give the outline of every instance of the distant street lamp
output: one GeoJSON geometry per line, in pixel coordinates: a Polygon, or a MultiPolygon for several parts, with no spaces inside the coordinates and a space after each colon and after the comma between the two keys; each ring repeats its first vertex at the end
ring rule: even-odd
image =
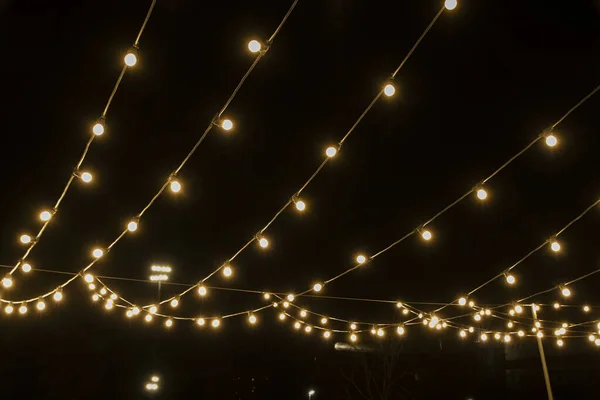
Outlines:
{"type": "Polygon", "coordinates": [[[159,386],[158,383],[160,380],[159,376],[153,375],[150,380],[152,381],[147,383],[146,382],[145,389],[149,391],[154,391],[158,390],[159,386]]]}
{"type": "Polygon", "coordinates": [[[311,389],[310,391],[309,389],[308,396],[309,400],[310,400],[315,393],[315,391],[311,389]]]}
{"type": "Polygon", "coordinates": [[[170,266],[152,265],[150,269],[151,269],[150,281],[158,283],[158,301],[160,301],[160,297],[161,283],[167,281],[172,270],[170,266]]]}

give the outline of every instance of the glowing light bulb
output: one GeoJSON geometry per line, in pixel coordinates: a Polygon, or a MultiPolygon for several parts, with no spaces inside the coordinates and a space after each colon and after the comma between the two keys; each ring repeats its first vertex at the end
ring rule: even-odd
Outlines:
{"type": "Polygon", "coordinates": [[[473,333],[474,332],[474,328],[473,327],[469,327],[468,329],[469,333],[473,333]]]}
{"type": "Polygon", "coordinates": [[[385,333],[383,329],[378,329],[377,332],[377,336],[382,337],[383,337],[385,333]]]}
{"type": "Polygon", "coordinates": [[[322,326],[323,325],[327,324],[328,320],[327,318],[323,317],[320,322],[321,322],[322,326]]]}
{"type": "Polygon", "coordinates": [[[596,339],[595,335],[591,334],[588,337],[589,341],[594,342],[596,339]]]}
{"type": "Polygon", "coordinates": [[[14,310],[13,306],[9,304],[5,307],[5,309],[4,310],[6,314],[12,314],[12,313],[14,310]]]}
{"type": "Polygon", "coordinates": [[[20,236],[20,239],[21,243],[26,244],[27,244],[31,243],[32,239],[30,235],[24,234],[20,236]]]}
{"type": "Polygon", "coordinates": [[[337,152],[337,148],[331,146],[327,148],[325,153],[327,157],[331,158],[335,156],[337,152]]]}
{"type": "Polygon", "coordinates": [[[21,305],[19,308],[19,313],[22,314],[26,314],[28,310],[26,306],[25,305],[21,305]]]}
{"type": "Polygon", "coordinates": [[[286,308],[290,307],[289,306],[289,302],[285,301],[283,303],[283,307],[286,308]]]}
{"type": "Polygon", "coordinates": [[[496,340],[500,340],[501,336],[499,333],[496,333],[495,332],[494,337],[496,340]]]}
{"type": "Polygon", "coordinates": [[[551,134],[550,134],[546,136],[545,141],[546,145],[550,147],[555,147],[558,142],[557,137],[551,134]]]}
{"type": "Polygon", "coordinates": [[[596,346],[600,346],[600,339],[595,339],[594,343],[595,343],[596,346]]]}
{"type": "Polygon", "coordinates": [[[251,40],[248,44],[248,49],[253,53],[259,52],[260,51],[262,46],[260,42],[256,40],[251,40]]]}
{"type": "Polygon", "coordinates": [[[156,314],[156,313],[158,310],[157,306],[154,305],[149,308],[149,313],[152,314],[156,314]]]}
{"type": "Polygon", "coordinates": [[[205,324],[205,320],[202,318],[198,318],[196,321],[197,325],[202,326],[206,325],[205,324]]]}
{"type": "Polygon", "coordinates": [[[133,232],[135,232],[137,230],[138,226],[138,222],[134,221],[130,221],[127,226],[128,231],[133,232]]]}
{"type": "Polygon", "coordinates": [[[95,249],[94,249],[92,253],[93,257],[98,258],[102,257],[104,253],[103,249],[97,248],[95,249]]]}
{"type": "Polygon", "coordinates": [[[269,293],[265,293],[264,292],[263,297],[265,300],[269,300],[271,296],[269,293]]]}
{"type": "Polygon", "coordinates": [[[426,241],[427,241],[431,240],[432,236],[432,233],[428,230],[423,230],[421,233],[421,237],[426,241]]]}
{"type": "Polygon", "coordinates": [[[232,129],[233,127],[233,123],[232,121],[228,119],[224,119],[221,123],[221,128],[226,131],[228,131],[232,129]]]}
{"type": "Polygon", "coordinates": [[[466,337],[467,335],[466,331],[462,330],[461,329],[460,333],[459,333],[462,338],[466,337]]]}
{"type": "Polygon", "coordinates": [[[457,4],[457,0],[445,0],[445,4],[444,4],[446,9],[449,10],[453,10],[456,8],[457,4]]]}
{"type": "Polygon", "coordinates": [[[356,261],[360,264],[362,264],[366,262],[366,257],[363,255],[359,255],[356,257],[356,261]]]}
{"type": "Polygon", "coordinates": [[[540,328],[541,327],[541,323],[538,321],[537,320],[534,324],[536,328],[540,328]]]}
{"type": "Polygon", "coordinates": [[[492,315],[491,314],[491,310],[490,309],[486,309],[485,311],[485,315],[488,316],[492,315]]]}
{"type": "Polygon", "coordinates": [[[62,300],[63,299],[63,295],[62,292],[57,290],[54,294],[53,297],[54,300],[58,302],[62,300]]]}
{"type": "Polygon", "coordinates": [[[583,311],[587,313],[588,312],[590,311],[590,307],[587,305],[586,304],[583,308],[583,311]]]}
{"type": "Polygon", "coordinates": [[[556,303],[553,303],[553,307],[554,309],[558,309],[560,308],[560,304],[558,302],[554,302],[556,303]]]}
{"type": "Polygon", "coordinates": [[[409,310],[405,308],[406,309],[403,309],[402,313],[405,315],[409,314],[409,310]]]}
{"type": "Polygon", "coordinates": [[[465,297],[461,297],[460,299],[459,297],[458,304],[461,306],[465,306],[467,302],[466,298],[465,297]]]}
{"type": "Polygon", "coordinates": [[[331,332],[329,331],[325,331],[323,334],[324,338],[328,339],[329,338],[331,337],[331,332]]]}
{"type": "Polygon", "coordinates": [[[538,331],[536,335],[538,338],[542,338],[544,336],[542,331],[538,331]]]}
{"type": "Polygon", "coordinates": [[[481,319],[481,315],[479,314],[475,314],[474,317],[475,321],[480,321],[481,319]]]}
{"type": "Polygon", "coordinates": [[[13,284],[13,282],[10,276],[7,276],[3,278],[2,283],[5,288],[10,288],[13,284]]]}
{"type": "Polygon", "coordinates": [[[198,294],[201,296],[205,296],[207,294],[207,290],[206,287],[202,286],[201,285],[198,289],[198,294]]]}
{"type": "Polygon", "coordinates": [[[153,320],[153,316],[150,314],[146,314],[144,318],[147,323],[151,322],[153,320]]]}
{"type": "Polygon", "coordinates": [[[25,273],[29,273],[32,269],[31,265],[27,263],[25,263],[21,265],[21,270],[25,273]]]}
{"type": "Polygon", "coordinates": [[[284,320],[286,317],[285,312],[284,314],[283,312],[279,314],[279,318],[280,320],[284,320]]]}
{"type": "Polygon", "coordinates": [[[313,290],[316,292],[317,292],[321,291],[322,287],[322,285],[323,284],[317,283],[313,286],[313,290]]]}
{"type": "Polygon", "coordinates": [[[384,88],[384,94],[388,97],[390,97],[394,95],[396,90],[395,91],[395,87],[391,84],[388,83],[384,88]]]}
{"type": "Polygon", "coordinates": [[[352,334],[350,335],[350,339],[352,342],[356,342],[357,340],[357,336],[356,334],[352,334]]]}
{"type": "Polygon", "coordinates": [[[211,324],[213,328],[216,328],[220,326],[220,320],[218,319],[213,319],[213,320],[211,324]]]}
{"type": "Polygon", "coordinates": [[[179,304],[179,299],[177,298],[173,298],[175,299],[172,299],[170,303],[171,307],[176,308],[179,304]]]}
{"type": "Polygon", "coordinates": [[[138,315],[140,313],[140,309],[136,306],[135,305],[132,309],[132,312],[134,316],[138,315]]]}
{"type": "Polygon", "coordinates": [[[505,335],[504,337],[504,341],[507,343],[511,341],[511,339],[510,335],[505,335]]]}
{"type": "Polygon", "coordinates": [[[230,266],[226,266],[223,270],[223,275],[226,277],[231,277],[233,272],[232,268],[230,266]]]}
{"type": "Polygon", "coordinates": [[[111,293],[110,298],[110,299],[115,300],[117,300],[118,296],[114,293],[111,293]]]}
{"type": "Polygon", "coordinates": [[[130,309],[126,311],[126,315],[128,318],[132,318],[133,316],[133,311],[130,309]]]}
{"type": "Polygon", "coordinates": [[[94,134],[94,135],[99,136],[103,134],[105,130],[104,126],[101,122],[97,122],[97,123],[93,125],[92,130],[94,134]]]}
{"type": "Polygon", "coordinates": [[[484,200],[486,199],[488,195],[485,189],[481,188],[479,188],[476,193],[479,200],[484,200]]]}
{"type": "Polygon", "coordinates": [[[475,302],[473,301],[469,301],[468,306],[469,304],[469,307],[473,308],[475,306],[475,302]]]}
{"type": "Polygon", "coordinates": [[[44,301],[40,299],[40,300],[37,301],[36,307],[39,311],[43,311],[44,310],[46,306],[44,301]]]}
{"type": "Polygon", "coordinates": [[[178,180],[172,180],[170,183],[170,190],[174,193],[179,193],[182,187],[178,180]]]}
{"type": "Polygon", "coordinates": [[[109,300],[106,301],[105,305],[105,309],[110,310],[112,309],[114,305],[113,301],[109,299],[109,300]]]}
{"type": "Polygon", "coordinates": [[[356,330],[357,329],[357,325],[355,323],[351,323],[350,325],[350,329],[352,330],[356,330]]]}
{"type": "Polygon", "coordinates": [[[130,51],[125,55],[124,60],[125,64],[129,67],[131,67],[135,66],[137,62],[137,58],[136,54],[132,51],[130,51]]]}
{"type": "Polygon", "coordinates": [[[295,322],[294,327],[296,329],[300,329],[301,325],[299,322],[295,322]]]}
{"type": "Polygon", "coordinates": [[[508,321],[507,326],[509,329],[513,328],[514,325],[513,322],[509,322],[508,321]]]}
{"type": "Polygon", "coordinates": [[[168,328],[172,327],[173,323],[173,320],[171,319],[167,319],[165,322],[165,326],[168,328]]]}
{"type": "Polygon", "coordinates": [[[562,293],[563,297],[570,297],[571,295],[571,290],[569,288],[565,287],[564,286],[561,290],[561,295],[562,293]]]}
{"type": "Polygon", "coordinates": [[[524,337],[525,333],[523,332],[525,331],[519,330],[517,333],[519,337],[524,337]]]}
{"type": "Polygon", "coordinates": [[[45,210],[41,212],[39,216],[40,220],[45,222],[50,220],[52,217],[52,213],[49,211],[45,210]]]}
{"type": "Polygon", "coordinates": [[[506,276],[506,280],[508,284],[512,285],[516,282],[516,278],[511,274],[507,274],[506,276]]]}
{"type": "Polygon", "coordinates": [[[100,298],[98,294],[93,294],[92,299],[95,302],[99,300],[100,298]]]}
{"type": "Polygon", "coordinates": [[[305,310],[301,310],[300,315],[303,319],[304,318],[307,316],[307,312],[305,310]]]}
{"type": "Polygon", "coordinates": [[[269,240],[264,237],[259,237],[259,244],[261,248],[267,248],[269,245],[269,240]]]}
{"type": "Polygon", "coordinates": [[[480,339],[485,342],[485,340],[486,342],[488,338],[487,334],[483,333],[480,335],[480,339]]]}
{"type": "Polygon", "coordinates": [[[292,294],[288,294],[287,296],[287,300],[290,302],[293,302],[295,298],[296,297],[292,294]]]}
{"type": "Polygon", "coordinates": [[[307,325],[305,328],[305,332],[308,333],[310,333],[312,331],[312,327],[307,325]]]}
{"type": "Polygon", "coordinates": [[[304,211],[306,207],[306,206],[305,202],[301,200],[297,200],[296,202],[295,200],[295,206],[298,211],[304,211]]]}
{"type": "Polygon", "coordinates": [[[396,333],[399,335],[403,335],[405,332],[405,330],[403,326],[398,326],[396,330],[396,333]]]}
{"type": "Polygon", "coordinates": [[[558,339],[557,342],[556,342],[559,347],[561,347],[565,344],[564,343],[562,339],[558,339]]]}
{"type": "Polygon", "coordinates": [[[556,252],[560,251],[561,247],[560,243],[558,241],[554,240],[552,240],[550,246],[552,251],[556,252]]]}
{"type": "Polygon", "coordinates": [[[87,274],[84,276],[84,280],[88,283],[92,283],[94,280],[94,278],[92,274],[87,274]]]}
{"type": "Polygon", "coordinates": [[[106,295],[107,293],[107,289],[103,287],[100,291],[101,296],[102,295],[106,295]]]}
{"type": "Polygon", "coordinates": [[[521,306],[520,305],[516,305],[515,308],[514,307],[516,313],[521,314],[523,310],[521,306]]]}
{"type": "Polygon", "coordinates": [[[93,177],[91,173],[87,172],[82,172],[80,176],[81,180],[85,183],[89,183],[92,181],[93,177]]]}

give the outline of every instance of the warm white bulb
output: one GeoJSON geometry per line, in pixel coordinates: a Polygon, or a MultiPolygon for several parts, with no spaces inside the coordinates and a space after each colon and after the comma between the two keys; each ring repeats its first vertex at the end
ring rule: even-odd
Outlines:
{"type": "Polygon", "coordinates": [[[165,326],[168,328],[172,327],[173,323],[173,320],[171,319],[167,319],[165,322],[165,326]]]}
{"type": "Polygon", "coordinates": [[[523,332],[525,331],[519,330],[517,333],[519,337],[524,337],[525,333],[523,332]]]}
{"type": "Polygon", "coordinates": [[[356,257],[356,261],[360,264],[362,264],[366,262],[366,257],[363,255],[359,255],[356,257]]]}
{"type": "Polygon", "coordinates": [[[595,335],[591,334],[588,337],[589,341],[594,342],[596,339],[595,335]]]}
{"type": "Polygon", "coordinates": [[[32,239],[30,235],[25,234],[20,237],[20,239],[21,243],[26,244],[27,244],[31,243],[32,239]]]}
{"type": "Polygon", "coordinates": [[[92,130],[95,135],[99,136],[103,134],[105,129],[103,124],[99,122],[93,126],[92,130]]]}
{"type": "Polygon", "coordinates": [[[52,214],[50,211],[44,210],[46,211],[42,211],[39,216],[40,220],[45,222],[50,220],[52,216],[52,214]]]}
{"type": "Polygon", "coordinates": [[[212,328],[216,328],[219,327],[220,323],[220,320],[218,319],[214,319],[211,324],[214,327],[212,328]]]}
{"type": "Polygon", "coordinates": [[[158,310],[157,306],[154,305],[149,308],[150,315],[151,314],[156,314],[158,310]]]}
{"type": "Polygon", "coordinates": [[[459,297],[458,304],[461,306],[465,306],[467,302],[466,298],[465,297],[461,297],[460,299],[459,297]]]}
{"type": "Polygon", "coordinates": [[[205,320],[202,318],[198,318],[196,321],[197,325],[202,326],[206,325],[205,324],[205,320]]]}
{"type": "Polygon", "coordinates": [[[43,300],[39,300],[36,305],[36,307],[39,311],[43,311],[44,310],[46,306],[44,301],[43,300]]]}
{"type": "Polygon", "coordinates": [[[560,304],[557,302],[556,301],[553,305],[554,310],[555,309],[559,309],[560,308],[560,304]]]}
{"type": "Polygon", "coordinates": [[[26,314],[28,310],[26,306],[25,305],[21,305],[19,308],[19,313],[22,314],[26,314]]]}
{"type": "Polygon", "coordinates": [[[402,313],[405,315],[409,314],[409,310],[405,308],[406,309],[403,309],[402,313]]]}
{"type": "Polygon", "coordinates": [[[511,285],[515,283],[516,282],[516,278],[512,274],[508,274],[507,276],[506,274],[506,279],[507,283],[511,285]]]}
{"type": "Polygon", "coordinates": [[[485,200],[487,197],[487,193],[485,189],[481,188],[480,187],[477,191],[477,196],[479,200],[485,200]]]}
{"type": "Polygon", "coordinates": [[[562,288],[561,292],[564,297],[570,297],[571,295],[571,290],[569,288],[565,287],[563,288],[562,288]]]}
{"type": "Polygon", "coordinates": [[[466,337],[467,335],[466,331],[462,330],[461,329],[460,333],[459,333],[462,338],[466,337]]]}
{"type": "Polygon", "coordinates": [[[300,315],[300,316],[304,318],[305,317],[307,316],[307,312],[305,310],[301,310],[300,315]]]}
{"type": "Polygon", "coordinates": [[[522,313],[523,310],[521,306],[520,305],[516,305],[518,306],[515,306],[515,312],[519,314],[522,313]]]}
{"type": "Polygon", "coordinates": [[[100,298],[98,294],[93,294],[92,299],[95,302],[99,300],[100,298]]]}
{"type": "Polygon", "coordinates": [[[264,292],[263,297],[265,300],[269,300],[271,296],[269,293],[265,293],[264,292]]]}
{"type": "Polygon", "coordinates": [[[475,302],[471,300],[471,302],[470,300],[468,304],[469,306],[469,307],[473,308],[475,306],[475,302]]]}
{"type": "Polygon", "coordinates": [[[146,314],[144,318],[147,323],[148,321],[148,323],[152,321],[153,317],[151,314],[146,314]]]}
{"type": "Polygon", "coordinates": [[[405,331],[404,327],[400,326],[398,326],[396,330],[396,331],[398,335],[402,335],[406,332],[405,331]]]}
{"type": "Polygon", "coordinates": [[[256,40],[251,40],[248,44],[248,49],[253,53],[259,52],[260,51],[262,46],[260,42],[256,40]]]}
{"type": "Polygon", "coordinates": [[[427,241],[429,241],[432,237],[432,233],[428,230],[423,230],[421,233],[422,238],[427,241]]]}
{"type": "Polygon", "coordinates": [[[63,298],[62,292],[60,291],[56,291],[53,296],[53,299],[58,302],[62,300],[63,298]]]}
{"type": "Polygon", "coordinates": [[[6,314],[12,314],[12,313],[14,310],[13,306],[9,304],[5,307],[5,309],[4,310],[6,314]]]}
{"type": "Polygon", "coordinates": [[[583,308],[583,311],[587,313],[588,312],[590,311],[590,307],[587,305],[586,304],[583,308]]]}
{"type": "Polygon", "coordinates": [[[138,223],[135,221],[130,221],[127,226],[127,229],[131,232],[132,232],[136,231],[138,227],[138,223]]]}
{"type": "Polygon", "coordinates": [[[497,341],[498,340],[501,338],[501,335],[498,333],[495,333],[494,337],[497,341]]]}
{"type": "Polygon", "coordinates": [[[551,250],[555,252],[556,252],[560,251],[561,247],[560,243],[558,241],[554,240],[552,241],[551,242],[551,250]]]}
{"type": "Polygon", "coordinates": [[[325,331],[323,334],[324,338],[328,339],[329,338],[331,337],[331,332],[329,331],[325,331]]]}
{"type": "Polygon", "coordinates": [[[558,142],[556,136],[550,134],[546,136],[545,141],[547,146],[552,147],[556,146],[556,145],[558,142]]]}
{"type": "Polygon", "coordinates": [[[600,339],[595,339],[594,343],[595,343],[596,346],[600,346],[600,339]]]}
{"type": "Polygon", "coordinates": [[[511,339],[510,335],[505,335],[504,337],[504,341],[507,343],[511,341],[511,339]]]}
{"type": "Polygon", "coordinates": [[[170,183],[170,190],[175,193],[178,193],[181,189],[181,184],[176,180],[172,180],[170,183]]]}
{"type": "Polygon", "coordinates": [[[107,293],[107,289],[103,287],[100,291],[101,296],[102,295],[106,295],[107,293]]]}
{"type": "Polygon", "coordinates": [[[24,273],[29,273],[32,269],[31,265],[27,263],[25,263],[21,265],[21,268],[24,273]]]}
{"type": "Polygon", "coordinates": [[[299,200],[295,202],[295,206],[298,211],[304,211],[306,207],[306,205],[303,200],[299,200]]]}
{"type": "Polygon", "coordinates": [[[323,317],[320,322],[321,322],[322,326],[323,325],[327,324],[328,320],[327,318],[323,317]]]}
{"type": "Polygon", "coordinates": [[[269,242],[265,237],[261,237],[259,240],[259,243],[260,247],[265,248],[267,248],[269,244],[269,242]]]}
{"type": "Polygon", "coordinates": [[[111,293],[110,298],[110,299],[114,301],[115,299],[116,301],[118,297],[115,293],[111,293]]]}
{"type": "Polygon", "coordinates": [[[92,253],[93,257],[98,258],[102,257],[104,253],[105,252],[101,249],[97,248],[98,249],[94,249],[92,253]]]}
{"type": "Polygon", "coordinates": [[[132,318],[133,316],[133,311],[130,309],[126,311],[126,315],[128,318],[132,318]]]}
{"type": "Polygon", "coordinates": [[[395,87],[391,84],[387,84],[384,88],[384,94],[389,97],[393,96],[395,93],[395,87]]]}
{"type": "Polygon", "coordinates": [[[485,342],[488,339],[487,334],[483,333],[480,335],[480,339],[485,342]]]}
{"type": "Polygon", "coordinates": [[[457,0],[445,0],[445,4],[444,4],[446,9],[449,10],[454,10],[457,6],[457,0]]]}
{"type": "Polygon", "coordinates": [[[290,302],[293,302],[295,298],[296,297],[292,294],[288,294],[287,296],[287,300],[290,302]]]}
{"type": "Polygon", "coordinates": [[[543,333],[544,332],[538,331],[536,335],[538,338],[542,338],[544,336],[543,333]]]}
{"type": "Polygon", "coordinates": [[[562,339],[558,339],[557,341],[557,345],[560,347],[561,347],[565,344],[564,343],[562,339]]]}
{"type": "Polygon", "coordinates": [[[541,323],[538,321],[537,320],[534,324],[536,328],[540,328],[541,327],[541,323]]]}
{"type": "Polygon", "coordinates": [[[480,321],[481,319],[481,315],[479,314],[475,314],[474,317],[475,321],[480,321]]]}
{"type": "Polygon", "coordinates": [[[312,331],[312,327],[310,326],[306,326],[305,328],[305,332],[308,333],[310,333],[312,331]]]}
{"type": "Polygon", "coordinates": [[[350,339],[352,342],[356,342],[357,340],[357,336],[356,334],[352,334],[350,335],[350,339]]]}
{"type": "Polygon", "coordinates": [[[233,272],[231,267],[229,266],[225,266],[227,267],[223,268],[223,275],[226,277],[231,277],[233,272]]]}
{"type": "Polygon", "coordinates": [[[10,288],[13,284],[12,278],[10,276],[6,276],[8,277],[3,278],[2,283],[5,288],[10,288]]]}
{"type": "Polygon", "coordinates": [[[175,308],[179,305],[179,301],[176,297],[175,299],[172,299],[170,303],[171,307],[175,308]]]}
{"type": "Polygon", "coordinates": [[[350,329],[352,330],[356,330],[357,329],[357,325],[353,323],[350,325],[350,329]]]}
{"type": "Polygon", "coordinates": [[[322,285],[323,284],[317,283],[313,286],[313,290],[316,292],[317,292],[321,291],[322,287],[322,285]]]}
{"type": "Polygon", "coordinates": [[[221,128],[226,131],[228,131],[232,129],[233,127],[233,123],[232,121],[228,119],[223,119],[221,123],[221,128]]]}
{"type": "Polygon", "coordinates": [[[285,313],[280,313],[279,315],[279,319],[282,320],[284,320],[286,317],[285,313]]]}
{"type": "Polygon", "coordinates": [[[112,309],[114,305],[113,301],[109,299],[109,300],[106,301],[105,305],[105,309],[110,310],[112,309]]]}
{"type": "Polygon", "coordinates": [[[513,328],[514,325],[513,322],[508,322],[507,325],[508,328],[513,328]]]}
{"type": "Polygon", "coordinates": [[[331,146],[326,149],[326,153],[327,157],[331,158],[335,156],[337,152],[337,149],[335,147],[331,146]]]}
{"type": "Polygon", "coordinates": [[[286,308],[290,307],[289,306],[289,302],[285,301],[283,303],[283,307],[286,308]]]}
{"type": "Polygon", "coordinates": [[[207,288],[203,286],[200,286],[198,289],[198,294],[201,296],[205,296],[207,293],[207,288]]]}
{"type": "Polygon", "coordinates": [[[84,280],[88,283],[92,283],[94,280],[94,279],[93,275],[89,274],[87,274],[84,276],[84,280]]]}
{"type": "Polygon", "coordinates": [[[383,337],[385,333],[383,329],[378,329],[377,332],[377,336],[382,337],[383,337]]]}
{"type": "Polygon", "coordinates": [[[129,52],[124,58],[124,60],[125,64],[129,67],[132,67],[136,65],[137,61],[137,57],[133,52],[129,52]]]}
{"type": "Polygon", "coordinates": [[[93,178],[91,173],[87,172],[82,172],[80,176],[82,181],[86,183],[90,183],[91,182],[93,178]]]}

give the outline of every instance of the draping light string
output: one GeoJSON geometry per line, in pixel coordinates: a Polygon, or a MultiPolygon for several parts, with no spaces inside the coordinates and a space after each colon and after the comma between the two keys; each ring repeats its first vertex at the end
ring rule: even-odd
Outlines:
{"type": "MultiPolygon", "coordinates": [[[[456,1],[448,0],[443,5],[399,65],[390,76],[387,81],[351,127],[337,144],[338,145],[328,147],[325,152],[325,158],[311,175],[301,186],[272,217],[264,226],[230,257],[195,285],[169,298],[163,300],[158,303],[159,305],[170,302],[174,299],[178,299],[195,289],[201,289],[205,287],[203,284],[220,271],[224,271],[226,277],[230,276],[232,271],[231,262],[253,243],[257,242],[261,248],[266,248],[269,244],[269,239],[263,234],[287,208],[293,203],[297,210],[301,212],[305,210],[307,204],[299,197],[304,190],[321,171],[326,164],[339,152],[343,144],[372,108],[383,95],[390,97],[394,95],[396,90],[393,84],[394,79],[426,35],[428,33],[445,10],[453,10],[456,6],[456,1]]],[[[153,306],[153,303],[141,306],[144,309],[153,306]]]]}
{"type": "Polygon", "coordinates": [[[102,135],[105,131],[106,119],[108,111],[114,97],[127,70],[132,67],[137,63],[137,51],[139,48],[139,42],[155,6],[156,0],[153,0],[148,10],[145,18],[133,45],[127,52],[124,58],[124,64],[102,113],[91,129],[92,131],[82,153],[61,194],[51,209],[43,210],[39,215],[42,225],[34,238],[27,234],[22,234],[20,238],[21,243],[28,246],[24,254],[11,269],[8,273],[8,275],[3,281],[4,286],[8,287],[12,286],[12,276],[19,267],[26,273],[31,270],[30,264],[26,263],[26,258],[40,240],[44,232],[59,208],[68,191],[75,179],[79,179],[84,183],[89,183],[93,178],[91,173],[83,170],[81,168],[92,144],[97,137],[102,135]]]}
{"type": "MultiPolygon", "coordinates": [[[[159,196],[169,187],[172,192],[176,193],[180,191],[182,187],[181,183],[176,179],[177,175],[187,162],[192,156],[211,130],[215,127],[219,127],[226,131],[233,129],[233,123],[230,119],[222,118],[224,113],[250,74],[255,68],[270,47],[277,34],[281,29],[298,3],[298,0],[295,0],[292,4],[276,29],[267,42],[263,43],[256,40],[251,40],[248,45],[249,50],[257,55],[253,62],[237,85],[234,90],[218,113],[210,122],[201,136],[179,165],[169,176],[165,182],[142,210],[129,222],[124,230],[105,248],[97,248],[93,250],[92,254],[94,258],[87,266],[80,270],[79,275],[83,276],[83,274],[87,271],[128,233],[136,231],[140,220],[143,215],[154,203],[159,196]]],[[[0,297],[0,302],[17,304],[33,302],[40,298],[45,298],[59,291],[76,279],[75,275],[55,289],[38,296],[23,300],[7,300],[0,297]]],[[[9,273],[2,281],[4,287],[8,288],[12,286],[13,282],[9,273]]],[[[87,173],[87,178],[81,173],[81,179],[91,181],[91,174],[87,173]]],[[[26,263],[22,265],[24,270],[32,270],[31,265],[26,263]]],[[[126,57],[126,63],[129,67],[132,60],[127,61],[127,57],[134,53],[129,53],[126,57]]],[[[102,133],[104,129],[102,124],[102,133]]],[[[96,124],[93,128],[97,128],[96,124]]],[[[92,138],[89,143],[94,139],[92,138]]]]}

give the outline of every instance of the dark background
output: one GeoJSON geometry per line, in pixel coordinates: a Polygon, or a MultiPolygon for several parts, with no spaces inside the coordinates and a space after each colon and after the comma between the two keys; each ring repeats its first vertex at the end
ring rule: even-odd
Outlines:
{"type": "MultiPolygon", "coordinates": [[[[225,283],[219,274],[212,284],[296,293],[351,266],[356,252],[375,253],[425,221],[507,160],[600,83],[600,4],[596,1],[459,1],[458,9],[444,14],[396,78],[397,96],[379,101],[340,151],[303,194],[308,210],[300,215],[291,207],[266,232],[272,244],[266,252],[251,246],[235,261],[235,278],[225,283]]],[[[300,186],[322,160],[324,149],[345,134],[439,9],[441,1],[356,2],[303,0],[225,114],[237,124],[230,134],[214,130],[179,175],[184,189],[177,197],[166,192],[142,219],[138,233],[126,237],[94,269],[96,273],[144,279],[152,263],[171,264],[174,281],[192,283],[205,276],[246,242],[300,186]]],[[[271,310],[260,314],[260,326],[249,328],[244,317],[225,321],[218,333],[182,322],[166,333],[159,324],[149,327],[92,303],[82,283],[69,285],[61,308],[51,304],[41,316],[31,307],[27,317],[0,317],[2,398],[144,398],[143,383],[153,371],[162,374],[161,398],[305,398],[310,386],[319,392],[313,399],[340,399],[339,369],[350,362],[317,337],[300,337],[287,326],[279,326],[271,310]],[[251,378],[259,382],[251,394],[251,378]]],[[[151,197],[192,146],[254,59],[245,46],[250,38],[269,38],[291,1],[159,1],[141,41],[137,67],[128,71],[109,111],[106,133],[95,141],[83,167],[95,173],[91,186],[75,183],[29,261],[36,267],[76,272],[87,263],[92,247],[107,245],[151,197]]],[[[71,172],[120,72],[123,56],[135,37],[151,1],[89,1],[84,2],[0,1],[1,107],[0,163],[3,179],[0,195],[0,264],[14,264],[24,251],[17,240],[22,232],[37,232],[39,210],[52,206],[71,172]]],[[[540,142],[488,183],[488,202],[469,197],[433,224],[434,240],[426,245],[414,237],[327,288],[325,294],[417,301],[449,301],[509,266],[599,198],[598,94],[557,127],[559,145],[551,150],[540,142]]],[[[483,364],[502,369],[495,355],[470,342],[457,345],[455,330],[434,336],[417,326],[408,332],[405,351],[417,357],[424,378],[409,385],[414,398],[504,398],[510,385],[502,379],[475,379],[471,373],[483,364]]],[[[507,302],[598,268],[597,209],[564,233],[563,250],[558,256],[542,250],[516,270],[519,286],[509,290],[496,282],[476,296],[480,302],[507,302]]],[[[184,315],[231,313],[264,304],[258,295],[213,292],[205,299],[185,297],[181,311],[184,315]]],[[[394,306],[305,299],[308,308],[348,319],[389,322],[400,319],[394,306]]],[[[25,277],[17,271],[14,288],[4,298],[30,297],[58,286],[66,277],[35,272],[25,277]]],[[[123,296],[140,303],[154,300],[157,288],[149,284],[116,281],[112,286],[123,296]]],[[[582,369],[598,368],[597,350],[578,338],[551,362],[551,370],[567,366],[569,355],[592,350],[596,357],[582,369]]],[[[597,277],[574,285],[573,303],[597,303],[597,277]]],[[[530,383],[534,399],[545,395],[538,360],[530,383]]],[[[547,318],[581,320],[584,316],[564,310],[547,318]]],[[[163,297],[179,288],[164,288],[163,297]]]]}

